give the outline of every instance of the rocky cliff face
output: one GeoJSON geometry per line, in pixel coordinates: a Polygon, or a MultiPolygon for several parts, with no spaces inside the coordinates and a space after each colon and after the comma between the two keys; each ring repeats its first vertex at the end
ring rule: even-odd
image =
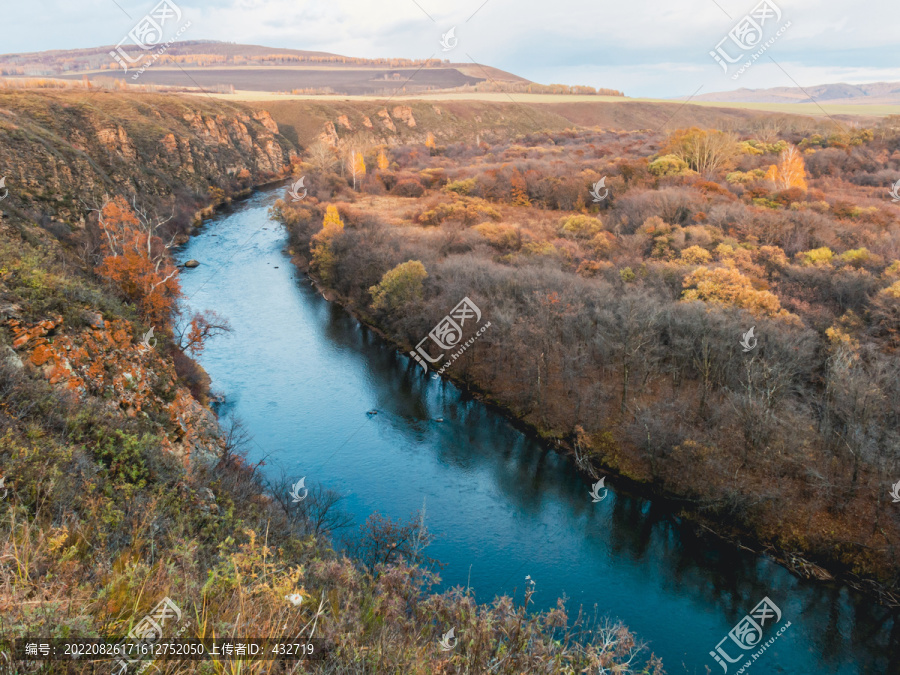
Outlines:
{"type": "Polygon", "coordinates": [[[572,126],[572,122],[558,113],[549,111],[546,106],[470,100],[442,102],[440,106],[428,101],[412,101],[397,105],[376,101],[325,101],[298,99],[247,103],[259,111],[264,106],[284,134],[301,147],[320,141],[334,148],[343,142],[360,140],[387,145],[424,143],[430,133],[441,145],[462,141],[473,142],[479,137],[512,138],[518,135],[545,130],[563,130],[572,126]]]}
{"type": "Polygon", "coordinates": [[[86,208],[107,193],[133,195],[140,199],[165,200],[175,194],[205,202],[214,187],[226,195],[280,177],[289,172],[293,145],[279,134],[278,126],[266,110],[255,110],[202,97],[142,94],[25,91],[0,94],[0,176],[5,176],[9,195],[0,205],[3,210],[22,209],[22,215],[78,224],[86,208]]]}
{"type": "Polygon", "coordinates": [[[294,149],[267,112],[191,96],[65,91],[23,91],[0,94],[0,177],[6,177],[0,207],[0,359],[17,370],[66,391],[84,403],[101,406],[151,432],[163,448],[184,461],[215,457],[223,445],[215,415],[193,397],[187,381],[178,379],[173,352],[144,345],[135,330],[133,308],[116,304],[115,292],[90,273],[97,262],[87,231],[78,229],[104,196],[120,196],[165,214],[171,209],[187,222],[196,209],[234,193],[288,174],[294,149]]]}
{"type": "Polygon", "coordinates": [[[6,359],[15,366],[46,379],[49,383],[72,392],[81,398],[90,397],[102,402],[112,411],[130,417],[142,416],[156,428],[163,448],[179,457],[186,465],[190,459],[207,459],[215,457],[221,445],[216,417],[193,398],[186,387],[179,385],[172,363],[161,356],[154,348],[138,342],[129,322],[116,319],[106,321],[100,313],[89,313],[87,328],[69,329],[60,315],[31,324],[15,318],[16,308],[7,308],[8,317],[4,322],[11,332],[13,353],[7,353],[6,359]]]}

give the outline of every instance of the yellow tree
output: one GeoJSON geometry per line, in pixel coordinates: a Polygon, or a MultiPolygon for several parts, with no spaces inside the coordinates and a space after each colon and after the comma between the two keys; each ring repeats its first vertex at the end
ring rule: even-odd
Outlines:
{"type": "Polygon", "coordinates": [[[427,148],[433,149],[436,147],[435,138],[432,132],[428,132],[426,138],[425,144],[427,148]]]}
{"type": "Polygon", "coordinates": [[[311,268],[327,284],[331,279],[336,259],[331,245],[334,238],[343,232],[344,226],[336,206],[329,204],[324,217],[322,230],[312,237],[311,246],[312,257],[311,268]]]}
{"type": "Polygon", "coordinates": [[[339,211],[335,205],[327,206],[325,215],[323,219],[323,232],[335,233],[343,230],[344,225],[340,217],[339,211]]]}
{"type": "Polygon", "coordinates": [[[795,187],[805,190],[807,189],[805,165],[801,154],[796,146],[790,145],[781,152],[779,164],[770,166],[765,178],[773,182],[780,189],[795,187]]]}
{"type": "Polygon", "coordinates": [[[686,301],[700,301],[732,307],[741,307],[755,314],[795,320],[795,316],[782,309],[778,297],[766,290],[755,290],[752,280],[733,268],[715,268],[699,267],[685,278],[683,283],[684,289],[682,299],[686,301]]]}
{"type": "Polygon", "coordinates": [[[377,157],[377,166],[379,170],[387,170],[389,166],[389,162],[387,157],[383,148],[380,148],[377,157]]]}
{"type": "Polygon", "coordinates": [[[422,298],[424,289],[423,283],[428,274],[423,264],[417,260],[410,260],[398,265],[384,274],[381,281],[368,289],[373,299],[372,308],[378,310],[393,310],[409,302],[422,298]]]}
{"type": "Polygon", "coordinates": [[[353,179],[353,186],[354,190],[357,189],[358,181],[362,180],[366,173],[366,167],[364,158],[362,154],[354,150],[351,153],[351,172],[353,179]]]}

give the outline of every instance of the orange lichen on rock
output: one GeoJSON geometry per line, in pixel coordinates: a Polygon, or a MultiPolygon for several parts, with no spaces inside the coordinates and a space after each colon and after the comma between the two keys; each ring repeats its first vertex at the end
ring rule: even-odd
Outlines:
{"type": "Polygon", "coordinates": [[[42,366],[49,360],[53,358],[53,353],[48,344],[38,344],[33,350],[30,356],[32,363],[36,366],[42,366]]]}
{"type": "Polygon", "coordinates": [[[210,457],[215,455],[221,446],[217,419],[213,413],[194,399],[187,388],[180,385],[173,364],[154,349],[148,349],[137,339],[130,323],[121,320],[97,321],[94,326],[69,334],[62,334],[57,330],[62,324],[62,318],[27,325],[12,318],[6,322],[13,332],[15,349],[25,355],[29,367],[53,384],[83,396],[94,396],[107,402],[110,408],[129,417],[145,414],[154,419],[170,419],[170,425],[161,424],[160,435],[162,446],[187,462],[192,457],[210,457]]]}
{"type": "Polygon", "coordinates": [[[6,322],[10,327],[13,333],[13,348],[18,349],[32,341],[45,336],[52,331],[63,322],[62,317],[58,317],[54,320],[44,320],[29,328],[24,327],[21,322],[15,319],[10,319],[6,322]]]}

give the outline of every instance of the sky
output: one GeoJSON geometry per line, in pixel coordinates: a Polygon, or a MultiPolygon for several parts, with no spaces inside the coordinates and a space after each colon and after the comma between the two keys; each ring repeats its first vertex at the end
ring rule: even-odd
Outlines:
{"type": "MultiPolygon", "coordinates": [[[[187,40],[206,39],[328,52],[357,57],[447,58],[455,62],[474,62],[493,66],[541,83],[577,84],[622,90],[627,96],[682,97],[741,88],[795,87],[838,82],[900,81],[900,9],[884,0],[852,3],[845,0],[764,0],[778,9],[758,8],[759,0],[685,0],[678,2],[642,0],[233,0],[167,0],[176,3],[190,25],[181,38],[187,40]],[[733,28],[748,25],[745,16],[759,16],[763,11],[762,41],[745,51],[728,37],[733,28]],[[724,70],[709,53],[718,47],[738,62],[724,70]],[[763,55],[741,74],[739,65],[775,36],[763,55]],[[443,52],[441,37],[455,27],[455,48],[443,52]]],[[[118,43],[160,0],[1,0],[0,5],[0,53],[93,47],[118,43]]],[[[748,43],[759,35],[751,26],[748,43]]]]}

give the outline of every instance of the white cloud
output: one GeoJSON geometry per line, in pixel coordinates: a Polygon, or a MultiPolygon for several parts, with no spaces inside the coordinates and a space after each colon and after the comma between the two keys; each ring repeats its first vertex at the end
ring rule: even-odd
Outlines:
{"type": "MultiPolygon", "coordinates": [[[[186,39],[214,39],[329,52],[361,57],[438,57],[461,61],[472,59],[539,81],[619,88],[632,95],[676,96],[689,94],[702,84],[704,92],[746,87],[794,86],[772,62],[761,60],[736,83],[723,76],[707,53],[758,0],[687,0],[677,3],[620,2],[587,0],[430,0],[392,0],[374,3],[369,0],[176,0],[193,23],[186,39]],[[460,45],[454,50],[443,54],[437,41],[454,24],[460,45]]],[[[865,9],[842,0],[775,0],[793,25],[769,52],[803,86],[836,81],[900,80],[897,69],[886,66],[899,55],[893,7],[883,0],[867,3],[865,9]]],[[[57,0],[15,4],[3,9],[4,37],[3,51],[28,51],[95,46],[117,42],[158,0],[79,0],[78,4],[57,0]]]]}

